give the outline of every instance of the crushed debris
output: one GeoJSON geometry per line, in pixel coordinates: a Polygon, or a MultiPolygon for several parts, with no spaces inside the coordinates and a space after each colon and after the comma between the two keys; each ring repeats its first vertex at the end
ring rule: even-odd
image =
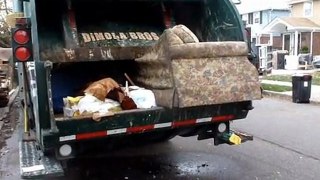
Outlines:
{"type": "MultiPolygon", "coordinates": [[[[19,102],[18,98],[16,98],[12,104],[12,105],[9,112],[8,113],[6,117],[5,115],[3,119],[4,120],[0,121],[0,125],[2,121],[2,127],[1,125],[0,128],[0,158],[1,158],[3,154],[7,153],[7,151],[5,148],[5,143],[6,139],[10,138],[16,127],[18,123],[18,117],[19,111],[18,113],[20,103],[19,102]]],[[[0,116],[3,116],[3,114],[0,114],[0,116]]]]}

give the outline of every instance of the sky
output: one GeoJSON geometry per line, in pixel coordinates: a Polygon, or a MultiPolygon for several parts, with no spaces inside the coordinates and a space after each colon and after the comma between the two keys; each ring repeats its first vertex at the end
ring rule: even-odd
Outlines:
{"type": "MultiPolygon", "coordinates": [[[[0,4],[2,5],[0,8],[0,15],[1,17],[0,18],[3,18],[4,17],[6,13],[4,9],[3,11],[4,7],[3,1],[5,0],[1,0],[0,0],[0,4]]],[[[7,1],[7,5],[9,9],[12,9],[12,0],[6,0],[7,1]]]]}
{"type": "Polygon", "coordinates": [[[289,8],[288,1],[289,0],[241,0],[241,4],[236,6],[238,9],[240,14],[244,14],[248,12],[251,12],[255,10],[260,11],[260,10],[269,9],[280,9],[289,8]]]}

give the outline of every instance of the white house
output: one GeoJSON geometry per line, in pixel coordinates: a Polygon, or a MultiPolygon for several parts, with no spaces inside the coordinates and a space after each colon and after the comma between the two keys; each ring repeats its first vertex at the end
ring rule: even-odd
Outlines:
{"type": "MultiPolygon", "coordinates": [[[[236,6],[240,14],[242,19],[245,23],[247,28],[251,28],[251,40],[254,45],[257,41],[257,38],[259,38],[262,32],[263,28],[276,18],[279,17],[285,17],[290,16],[290,9],[288,3],[284,0],[242,0],[240,4],[236,6]]],[[[274,48],[281,48],[282,43],[281,42],[280,34],[274,34],[273,43],[274,48]]]]}

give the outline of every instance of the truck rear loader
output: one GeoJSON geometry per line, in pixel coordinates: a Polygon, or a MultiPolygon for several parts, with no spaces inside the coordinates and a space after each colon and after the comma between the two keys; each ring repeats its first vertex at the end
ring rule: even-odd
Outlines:
{"type": "Polygon", "coordinates": [[[213,138],[215,145],[224,144],[238,144],[251,139],[251,136],[231,130],[230,121],[244,119],[252,108],[252,100],[261,99],[260,86],[257,69],[248,61],[248,48],[241,19],[232,2],[228,0],[76,0],[34,0],[26,1],[14,0],[15,13],[11,15],[13,59],[18,67],[20,96],[23,100],[20,117],[23,125],[23,137],[19,143],[20,147],[21,177],[26,178],[38,178],[51,175],[63,175],[63,163],[69,159],[85,156],[90,152],[105,153],[101,145],[111,147],[120,142],[145,142],[150,143],[168,140],[178,135],[183,137],[197,136],[198,140],[213,138]],[[106,97],[111,97],[110,93],[115,91],[115,100],[121,105],[114,109],[98,107],[99,111],[91,110],[94,106],[90,103],[107,103],[106,97]],[[75,109],[85,97],[87,110],[75,109]],[[139,98],[135,99],[132,94],[135,89],[145,93],[139,98]],[[135,106],[123,106],[126,99],[135,106]],[[139,101],[152,102],[147,108],[139,101]]]}

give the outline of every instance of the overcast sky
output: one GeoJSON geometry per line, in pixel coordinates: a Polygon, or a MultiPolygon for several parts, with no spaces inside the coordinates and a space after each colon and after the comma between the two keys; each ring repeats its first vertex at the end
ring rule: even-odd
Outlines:
{"type": "Polygon", "coordinates": [[[240,13],[241,14],[254,11],[258,11],[266,9],[282,9],[289,8],[288,1],[289,0],[241,0],[241,4],[239,5],[237,5],[237,7],[240,13]]]}

